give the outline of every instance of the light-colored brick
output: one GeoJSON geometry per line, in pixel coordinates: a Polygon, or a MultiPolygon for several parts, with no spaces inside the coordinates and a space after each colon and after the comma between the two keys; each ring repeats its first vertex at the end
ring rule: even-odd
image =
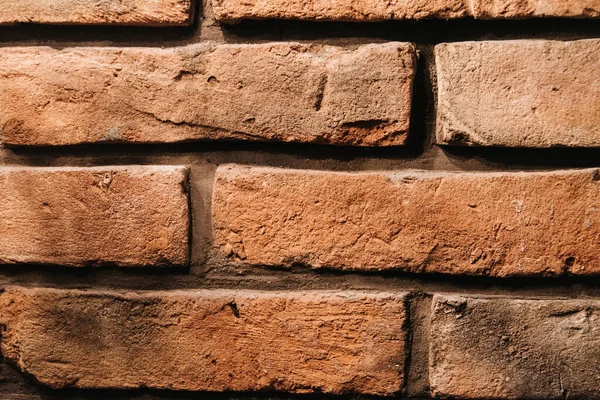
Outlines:
{"type": "Polygon", "coordinates": [[[349,173],[236,166],[226,165],[217,170],[213,201],[213,233],[216,252],[238,262],[253,265],[282,266],[305,265],[310,267],[349,270],[384,270],[501,276],[579,274],[599,274],[600,259],[597,247],[600,236],[600,172],[596,169],[550,172],[506,173],[386,172],[349,173]]]}
{"type": "Polygon", "coordinates": [[[0,264],[56,264],[64,266],[109,265],[128,266],[186,266],[188,261],[188,199],[185,192],[187,183],[187,170],[183,167],[159,166],[128,166],[124,167],[62,168],[34,168],[6,167],[0,168],[0,180],[2,187],[0,198],[0,264]]]}
{"type": "Polygon", "coordinates": [[[100,1],[78,0],[0,0],[0,25],[22,23],[81,25],[120,25],[143,26],[175,26],[188,25],[192,24],[195,0],[155,0],[151,1],[137,0],[104,0],[100,1]]]}
{"type": "Polygon", "coordinates": [[[10,288],[0,296],[0,321],[6,327],[2,335],[2,354],[42,384],[55,388],[139,388],[216,391],[278,390],[291,392],[368,393],[388,395],[400,391],[403,385],[406,341],[406,295],[402,293],[373,293],[350,291],[335,293],[317,291],[299,292],[273,292],[213,290],[125,293],[66,290],[10,288]]]}
{"type": "Polygon", "coordinates": [[[484,299],[436,295],[432,305],[430,364],[431,392],[437,398],[484,399],[554,399],[561,400],[566,398],[595,399],[600,397],[598,382],[600,374],[598,340],[600,333],[600,302],[593,300],[525,300],[496,298],[484,299]]]}
{"type": "Polygon", "coordinates": [[[204,44],[172,49],[144,48],[71,48],[59,50],[41,47],[0,48],[0,127],[5,145],[63,145],[112,141],[150,143],[208,139],[231,139],[326,143],[342,145],[378,146],[402,145],[405,141],[409,126],[412,85],[415,69],[415,49],[411,44],[390,42],[349,48],[291,43],[277,43],[253,45],[222,45],[204,44]]]}
{"type": "Polygon", "coordinates": [[[475,18],[482,19],[519,19],[544,17],[559,18],[596,18],[600,17],[600,2],[597,0],[471,0],[473,7],[472,14],[475,18]]]}
{"type": "Polygon", "coordinates": [[[313,0],[272,0],[268,1],[254,0],[213,0],[213,7],[216,19],[223,22],[234,23],[244,19],[287,19],[337,21],[372,22],[401,19],[418,19],[436,17],[449,19],[470,16],[470,10],[464,0],[414,0],[398,2],[393,2],[382,0],[334,0],[325,2],[313,0]]]}
{"type": "Polygon", "coordinates": [[[393,20],[434,18],[449,19],[472,17],[479,19],[518,19],[544,17],[581,18],[600,18],[600,3],[596,0],[471,0],[420,0],[398,1],[368,0],[334,0],[330,1],[304,0],[214,0],[213,5],[216,18],[224,22],[234,23],[244,19],[286,19],[370,22],[393,20]]]}
{"type": "Polygon", "coordinates": [[[528,147],[576,146],[581,147],[600,147],[600,39],[588,39],[569,42],[536,40],[467,42],[442,44],[435,47],[438,87],[437,128],[437,142],[441,144],[457,145],[528,147]]]}

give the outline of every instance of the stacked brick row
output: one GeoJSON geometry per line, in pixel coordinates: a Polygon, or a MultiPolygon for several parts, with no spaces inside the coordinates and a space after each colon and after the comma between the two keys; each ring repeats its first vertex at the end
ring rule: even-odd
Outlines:
{"type": "MultiPolygon", "coordinates": [[[[214,0],[212,5],[216,21],[231,23],[247,19],[280,19],[369,22],[395,20],[433,18],[450,19],[470,17],[480,19],[519,19],[541,17],[580,18],[596,18],[600,16],[600,7],[596,0],[544,0],[540,1],[530,0],[517,1],[513,0],[413,0],[402,2],[337,0],[325,3],[314,0],[303,0],[299,1],[281,0],[266,2],[259,0],[214,0]]],[[[183,26],[191,24],[196,6],[194,0],[158,0],[151,2],[139,0],[108,1],[93,3],[80,0],[64,0],[59,3],[51,0],[23,0],[17,3],[10,0],[1,0],[0,24],[31,23],[60,24],[107,24],[141,26],[183,26]]]]}
{"type": "MultiPolygon", "coordinates": [[[[293,43],[275,43],[244,45],[200,44],[168,49],[146,48],[83,48],[9,47],[0,49],[2,138],[7,146],[45,146],[111,142],[156,143],[218,139],[293,142],[364,146],[397,146],[405,143],[409,129],[412,87],[416,66],[416,51],[411,43],[388,42],[351,48],[293,43]]],[[[537,40],[466,42],[437,45],[435,49],[438,81],[437,144],[449,146],[456,145],[526,147],[551,147],[555,146],[596,147],[600,145],[600,118],[598,114],[598,80],[600,39],[587,39],[568,42],[537,40]]]]}
{"type": "MultiPolygon", "coordinates": [[[[177,271],[189,269],[195,231],[210,231],[209,257],[254,270],[303,266],[311,270],[379,274],[392,273],[494,278],[600,276],[600,170],[595,168],[526,172],[462,172],[407,170],[351,172],[219,164],[211,188],[193,188],[188,165],[141,165],[80,167],[0,166],[0,265],[16,268],[93,268],[177,271]],[[193,192],[210,191],[210,226],[196,226],[193,192]]],[[[203,42],[177,47],[0,47],[0,139],[5,147],[26,152],[43,145],[59,153],[68,145],[151,144],[219,140],[233,146],[242,141],[401,148],[411,136],[413,86],[420,59],[414,43],[392,42],[348,46],[301,42],[229,44],[203,42]]],[[[415,316],[410,314],[419,297],[414,290],[288,290],[212,288],[177,290],[80,290],[29,285],[5,287],[0,296],[1,351],[4,358],[37,383],[51,388],[216,391],[278,391],[294,393],[401,395],[407,392],[415,316]]],[[[596,299],[526,298],[430,293],[426,306],[427,388],[417,395],[459,399],[598,398],[600,369],[594,348],[600,338],[599,303],[596,299]]],[[[444,43],[435,45],[436,145],[444,147],[600,147],[600,39],[575,40],[510,40],[444,43]]],[[[228,24],[250,19],[284,19],[368,22],[430,18],[520,19],[538,17],[599,18],[599,0],[485,1],[363,1],[215,0],[212,6],[216,20],[228,24]]],[[[191,0],[24,1],[0,0],[0,26],[18,23],[156,26],[190,26],[200,8],[191,0]]]]}
{"type": "MultiPolygon", "coordinates": [[[[292,292],[215,289],[139,292],[89,291],[10,287],[0,297],[0,319],[3,325],[2,349],[4,357],[41,384],[54,388],[141,388],[198,391],[247,391],[276,390],[290,392],[354,393],[388,395],[404,393],[409,353],[409,292],[299,291],[292,292]]],[[[562,399],[567,394],[577,398],[594,399],[600,395],[596,382],[600,369],[595,361],[599,355],[595,345],[600,327],[597,317],[600,305],[597,300],[520,299],[472,297],[438,294],[432,299],[428,334],[430,395],[463,399],[516,398],[562,399]]]]}

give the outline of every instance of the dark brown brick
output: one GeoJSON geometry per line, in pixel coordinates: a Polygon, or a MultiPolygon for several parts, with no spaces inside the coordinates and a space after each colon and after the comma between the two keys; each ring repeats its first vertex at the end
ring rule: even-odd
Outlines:
{"type": "Polygon", "coordinates": [[[562,399],[568,398],[597,399],[600,395],[598,381],[600,374],[598,341],[600,304],[597,300],[528,300],[497,298],[465,298],[456,296],[436,295],[432,307],[430,373],[432,395],[440,398],[485,399],[562,399]]]}

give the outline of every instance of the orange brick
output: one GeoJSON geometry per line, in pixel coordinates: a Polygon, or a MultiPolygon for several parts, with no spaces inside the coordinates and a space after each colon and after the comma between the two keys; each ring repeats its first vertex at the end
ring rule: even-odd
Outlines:
{"type": "Polygon", "coordinates": [[[335,293],[321,292],[273,292],[214,290],[126,293],[67,290],[10,288],[0,296],[0,322],[6,327],[2,335],[2,354],[42,384],[55,388],[139,388],[216,391],[278,390],[291,392],[362,393],[390,395],[403,388],[406,341],[406,295],[402,293],[373,293],[350,291],[335,293]]]}
{"type": "Polygon", "coordinates": [[[72,168],[34,168],[6,167],[0,168],[0,179],[2,183],[2,193],[0,197],[0,264],[56,264],[64,266],[106,265],[131,266],[185,266],[188,262],[188,200],[185,190],[188,171],[183,167],[159,166],[72,168]]]}
{"type": "Polygon", "coordinates": [[[6,24],[29,23],[45,24],[86,25],[120,25],[143,26],[177,26],[188,25],[192,24],[195,0],[155,0],[151,1],[135,0],[106,0],[101,2],[80,0],[62,0],[58,2],[54,0],[0,0],[0,25],[6,24]]]}
{"type": "Polygon", "coordinates": [[[5,145],[68,145],[84,143],[115,142],[155,143],[215,139],[231,139],[294,142],[311,142],[341,145],[377,146],[401,145],[405,142],[409,127],[412,87],[416,65],[414,48],[410,43],[390,43],[365,45],[350,49],[332,46],[291,43],[276,43],[253,45],[224,45],[202,44],[173,49],[145,48],[69,48],[60,50],[43,47],[0,48],[0,127],[5,145]]]}
{"type": "Polygon", "coordinates": [[[599,274],[600,260],[597,246],[600,233],[600,214],[597,210],[597,200],[600,195],[599,171],[595,169],[551,172],[508,173],[386,172],[349,173],[235,166],[220,166],[217,171],[213,202],[213,243],[220,254],[238,262],[252,265],[281,266],[305,265],[314,268],[373,271],[388,270],[457,274],[508,276],[579,274],[599,274]]]}
{"type": "Polygon", "coordinates": [[[437,398],[482,399],[552,399],[561,400],[566,398],[595,399],[600,397],[598,382],[600,368],[597,361],[600,356],[597,344],[600,322],[598,318],[600,303],[596,300],[525,300],[498,298],[465,298],[457,296],[437,295],[433,301],[431,327],[430,374],[432,395],[437,398]]]}
{"type": "Polygon", "coordinates": [[[584,147],[600,147],[600,88],[598,84],[600,65],[600,39],[588,39],[576,41],[555,41],[531,40],[447,43],[435,47],[438,87],[437,128],[437,143],[449,145],[536,147],[541,148],[559,146],[584,147]]]}
{"type": "Polygon", "coordinates": [[[469,17],[480,19],[517,19],[547,17],[578,18],[598,18],[600,14],[600,5],[597,0],[525,0],[521,1],[503,0],[415,0],[392,2],[380,0],[334,0],[325,2],[313,0],[271,0],[267,2],[255,0],[214,0],[213,6],[217,20],[234,23],[244,19],[284,19],[371,22],[393,20],[432,18],[451,19],[469,17]]]}

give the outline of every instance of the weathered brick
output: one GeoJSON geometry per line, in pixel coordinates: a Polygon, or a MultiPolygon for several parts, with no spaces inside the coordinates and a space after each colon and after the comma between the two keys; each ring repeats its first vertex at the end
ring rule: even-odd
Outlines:
{"type": "Polygon", "coordinates": [[[318,291],[292,292],[274,292],[215,290],[125,293],[67,290],[10,288],[0,296],[0,321],[6,327],[2,335],[2,353],[22,370],[43,384],[56,388],[144,388],[181,390],[238,391],[271,389],[294,392],[363,393],[390,394],[400,391],[403,385],[406,341],[406,295],[402,293],[375,293],[348,291],[333,293],[318,291]]]}
{"type": "Polygon", "coordinates": [[[600,17],[600,2],[596,0],[491,0],[474,0],[472,14],[475,18],[484,19],[518,19],[544,17],[577,18],[596,18],[600,17]]]}
{"type": "Polygon", "coordinates": [[[600,88],[598,84],[600,67],[600,39],[588,39],[568,42],[533,40],[447,43],[436,46],[435,50],[438,82],[437,142],[441,144],[458,145],[530,147],[574,146],[600,147],[600,88]]]}
{"type": "Polygon", "coordinates": [[[220,45],[204,44],[172,49],[144,48],[81,48],[57,49],[30,47],[0,49],[0,126],[5,145],[63,145],[106,141],[125,142],[170,142],[201,139],[233,139],[328,143],[343,145],[382,146],[403,144],[408,133],[413,76],[415,71],[415,49],[409,43],[366,44],[353,49],[329,46],[289,43],[250,45],[220,45]]]}
{"type": "Polygon", "coordinates": [[[57,24],[116,25],[151,26],[170,26],[191,25],[193,18],[195,0],[156,0],[152,1],[136,0],[112,0],[98,1],[76,0],[0,0],[0,25],[22,23],[57,24]]]}
{"type": "Polygon", "coordinates": [[[187,170],[183,167],[157,166],[128,166],[123,167],[63,168],[34,168],[6,167],[0,168],[0,180],[2,184],[0,199],[0,264],[32,264],[45,263],[69,266],[104,265],[133,266],[186,266],[188,258],[188,200],[185,192],[187,170]]]}
{"type": "Polygon", "coordinates": [[[346,0],[338,0],[325,2],[312,0],[291,1],[287,0],[273,0],[266,2],[255,0],[213,0],[213,7],[216,19],[223,22],[234,23],[244,19],[268,19],[272,18],[283,19],[371,22],[400,19],[419,19],[432,17],[447,18],[458,18],[470,15],[470,10],[464,0],[413,0],[406,2],[392,2],[381,0],[362,0],[358,1],[346,0]]]}
{"type": "Polygon", "coordinates": [[[435,295],[432,308],[430,355],[430,368],[431,390],[434,396],[444,398],[477,399],[562,399],[568,398],[595,399],[600,398],[600,388],[598,384],[600,350],[597,345],[600,329],[600,302],[593,300],[526,300],[495,298],[490,299],[464,298],[455,296],[435,295]]]}
{"type": "Polygon", "coordinates": [[[597,206],[600,193],[599,171],[595,169],[549,172],[505,173],[388,172],[348,173],[235,166],[219,166],[213,196],[213,237],[217,252],[239,262],[254,265],[284,266],[305,265],[310,267],[349,270],[382,270],[395,269],[407,271],[498,276],[580,274],[596,274],[600,272],[600,259],[597,247],[600,234],[600,213],[597,206]]]}
{"type": "Polygon", "coordinates": [[[595,18],[600,17],[600,3],[596,0],[526,0],[522,1],[504,0],[416,0],[397,2],[378,0],[373,1],[363,0],[338,0],[325,2],[313,0],[271,0],[267,2],[256,0],[214,0],[213,5],[216,18],[220,21],[234,23],[244,19],[267,19],[272,18],[283,19],[372,22],[387,20],[435,18],[451,19],[466,17],[473,17],[479,19],[517,19],[541,17],[556,17],[595,18]]]}

